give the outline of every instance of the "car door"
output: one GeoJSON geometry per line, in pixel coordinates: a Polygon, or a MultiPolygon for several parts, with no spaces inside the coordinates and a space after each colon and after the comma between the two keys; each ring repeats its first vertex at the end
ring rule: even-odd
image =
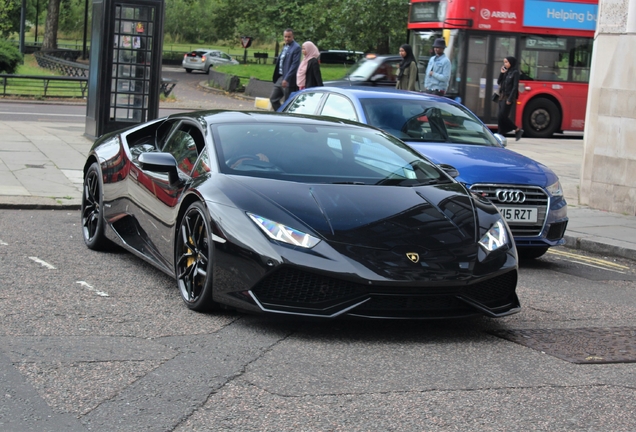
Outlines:
{"type": "Polygon", "coordinates": [[[221,64],[232,64],[232,59],[228,54],[224,53],[220,52],[222,53],[219,53],[219,60],[221,64]]]}
{"type": "Polygon", "coordinates": [[[147,201],[144,206],[149,219],[150,225],[145,228],[156,249],[167,264],[171,267],[173,258],[172,241],[180,203],[184,193],[191,182],[194,168],[200,155],[204,152],[205,142],[200,126],[192,120],[186,119],[176,122],[164,143],[159,145],[162,152],[169,153],[175,158],[177,167],[178,179],[171,179],[168,173],[158,172],[140,168],[139,178],[139,187],[143,190],[147,201]]]}
{"type": "Polygon", "coordinates": [[[211,65],[217,65],[223,63],[219,55],[219,52],[215,51],[211,51],[207,54],[208,56],[208,63],[211,65]]]}
{"type": "Polygon", "coordinates": [[[370,79],[375,85],[387,87],[395,87],[397,82],[398,68],[399,60],[390,59],[382,62],[374,72],[370,78],[370,79]]]}

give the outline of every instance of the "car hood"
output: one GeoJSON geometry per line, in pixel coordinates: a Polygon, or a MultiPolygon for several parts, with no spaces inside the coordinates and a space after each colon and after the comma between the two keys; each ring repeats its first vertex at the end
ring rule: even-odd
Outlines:
{"type": "Polygon", "coordinates": [[[450,164],[460,172],[456,180],[470,186],[477,183],[528,185],[538,186],[544,188],[556,182],[559,178],[549,168],[525,156],[504,148],[474,145],[410,142],[406,141],[409,146],[438,164],[450,164]]]}
{"type": "Polygon", "coordinates": [[[232,199],[240,208],[294,228],[315,234],[333,244],[380,249],[411,248],[419,247],[428,250],[440,250],[462,245],[474,245],[476,238],[476,211],[471,198],[460,184],[454,183],[434,186],[412,187],[315,184],[294,183],[267,179],[236,176],[236,180],[253,193],[247,194],[238,192],[232,199]]]}

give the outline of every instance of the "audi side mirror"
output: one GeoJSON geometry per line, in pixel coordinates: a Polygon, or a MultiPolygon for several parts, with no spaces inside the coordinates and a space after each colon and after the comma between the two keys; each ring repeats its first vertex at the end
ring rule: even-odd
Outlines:
{"type": "Polygon", "coordinates": [[[501,134],[495,133],[494,135],[497,140],[502,147],[507,147],[507,138],[501,134]]]}
{"type": "Polygon", "coordinates": [[[439,167],[447,174],[453,178],[455,178],[459,176],[459,174],[458,170],[454,167],[448,164],[439,164],[439,167]]]}

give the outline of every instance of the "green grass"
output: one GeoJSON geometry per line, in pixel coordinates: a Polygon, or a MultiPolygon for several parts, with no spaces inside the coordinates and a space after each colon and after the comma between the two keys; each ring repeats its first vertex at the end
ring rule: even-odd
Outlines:
{"type": "MultiPolygon", "coordinates": [[[[39,80],[30,80],[11,78],[7,80],[6,89],[0,86],[0,98],[5,91],[7,96],[20,96],[38,98],[49,97],[78,98],[83,97],[78,82],[63,82],[51,81],[44,97],[44,82],[39,80]]],[[[242,84],[246,86],[248,78],[252,77],[269,82],[272,78],[274,65],[270,63],[266,64],[249,63],[247,64],[220,66],[213,68],[220,72],[235,75],[241,78],[242,84]]],[[[59,76],[60,74],[48,69],[40,68],[33,55],[25,55],[23,64],[19,66],[16,75],[59,76]]],[[[340,65],[321,65],[321,72],[323,81],[338,80],[346,75],[346,69],[340,65]]],[[[227,46],[217,48],[228,52],[227,46]]]]}
{"type": "MultiPolygon", "coordinates": [[[[235,75],[243,79],[248,79],[251,77],[266,81],[271,81],[274,69],[274,64],[254,64],[250,63],[248,64],[215,66],[214,69],[219,72],[235,75]]],[[[337,65],[320,65],[321,73],[323,81],[328,81],[342,78],[346,74],[346,70],[343,66],[337,65]]]]}
{"type": "MultiPolygon", "coordinates": [[[[49,81],[45,90],[45,80],[14,78],[8,78],[5,83],[0,80],[0,97],[3,96],[23,97],[40,99],[45,97],[50,98],[81,98],[82,94],[79,82],[71,82],[49,81]]],[[[49,76],[60,76],[60,74],[48,69],[40,68],[37,63],[33,55],[24,55],[24,64],[20,65],[14,75],[49,76]]]]}
{"type": "Polygon", "coordinates": [[[33,54],[29,54],[24,56],[24,63],[19,66],[15,74],[18,75],[59,75],[59,74],[52,70],[46,69],[39,67],[35,58],[33,54]]]}

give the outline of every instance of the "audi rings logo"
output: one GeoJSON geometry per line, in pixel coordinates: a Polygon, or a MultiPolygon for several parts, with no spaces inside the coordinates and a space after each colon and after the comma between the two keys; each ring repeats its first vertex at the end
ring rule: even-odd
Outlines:
{"type": "Polygon", "coordinates": [[[524,192],[520,190],[516,189],[496,189],[495,195],[498,201],[504,203],[522,203],[525,201],[526,197],[524,192]]]}
{"type": "Polygon", "coordinates": [[[485,20],[487,20],[490,18],[491,14],[489,10],[487,9],[481,9],[480,13],[481,17],[485,20]]]}

